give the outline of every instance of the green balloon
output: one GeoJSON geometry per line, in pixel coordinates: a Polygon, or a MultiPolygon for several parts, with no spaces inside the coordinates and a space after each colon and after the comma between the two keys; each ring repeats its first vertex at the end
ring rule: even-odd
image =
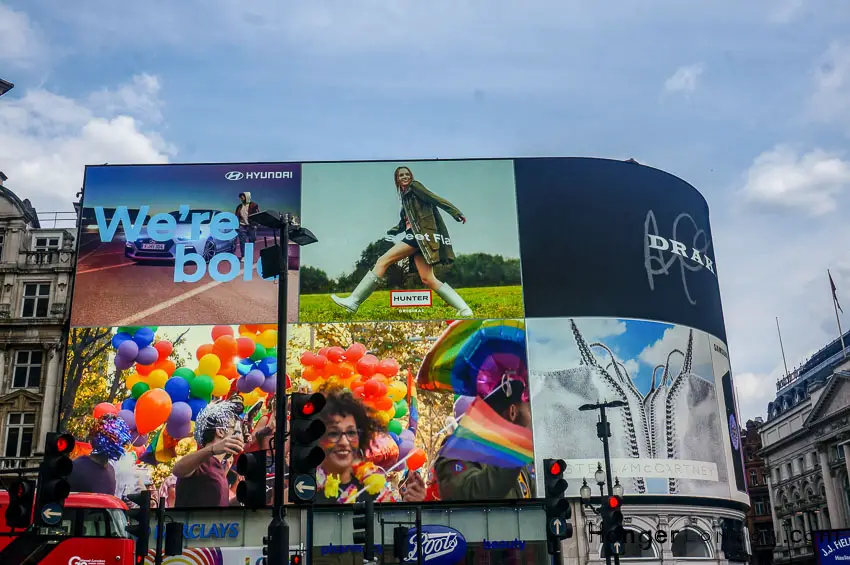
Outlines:
{"type": "Polygon", "coordinates": [[[250,360],[255,361],[259,361],[267,357],[267,352],[265,347],[258,343],[257,342],[254,353],[251,355],[250,360]]]}
{"type": "Polygon", "coordinates": [[[397,435],[401,434],[403,430],[402,423],[398,420],[394,419],[389,422],[388,429],[389,432],[393,432],[397,435]]]}
{"type": "Polygon", "coordinates": [[[408,411],[408,406],[406,400],[402,399],[395,403],[395,413],[394,418],[400,418],[406,415],[408,411]]]}
{"type": "Polygon", "coordinates": [[[267,358],[272,357],[277,358],[277,349],[275,348],[270,348],[265,350],[265,354],[264,358],[267,358]]]}
{"type": "Polygon", "coordinates": [[[195,377],[190,384],[190,390],[193,396],[210,402],[214,385],[213,379],[209,376],[205,375],[200,375],[195,377]]]}
{"type": "Polygon", "coordinates": [[[146,383],[142,382],[138,382],[133,386],[131,390],[131,394],[133,398],[138,400],[144,393],[150,390],[150,386],[146,383]]]}
{"type": "Polygon", "coordinates": [[[173,376],[181,377],[187,381],[191,385],[192,381],[194,380],[195,376],[194,372],[190,369],[185,367],[181,367],[174,371],[173,376]]]}

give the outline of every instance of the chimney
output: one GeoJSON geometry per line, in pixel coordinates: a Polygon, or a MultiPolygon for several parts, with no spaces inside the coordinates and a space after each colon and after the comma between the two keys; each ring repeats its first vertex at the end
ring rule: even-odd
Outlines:
{"type": "Polygon", "coordinates": [[[7,181],[8,177],[1,171],[0,172],[0,186],[3,186],[6,179],[7,181]]]}

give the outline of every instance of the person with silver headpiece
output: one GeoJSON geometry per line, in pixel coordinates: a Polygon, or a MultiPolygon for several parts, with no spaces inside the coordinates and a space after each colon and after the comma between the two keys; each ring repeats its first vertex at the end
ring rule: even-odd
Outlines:
{"type": "Polygon", "coordinates": [[[194,435],[198,449],[192,453],[185,455],[176,462],[172,470],[173,475],[177,478],[174,507],[218,507],[238,504],[232,495],[228,483],[227,474],[236,457],[244,450],[244,439],[240,416],[243,410],[239,396],[231,400],[208,404],[197,416],[194,435]]]}

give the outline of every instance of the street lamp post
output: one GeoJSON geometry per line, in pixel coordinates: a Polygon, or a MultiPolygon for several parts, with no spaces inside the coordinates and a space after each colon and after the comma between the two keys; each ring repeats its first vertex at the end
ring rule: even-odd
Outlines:
{"type": "MultiPolygon", "coordinates": [[[[600,493],[604,499],[603,486],[607,484],[608,496],[622,496],[622,488],[617,480],[617,484],[620,488],[620,494],[616,495],[613,492],[614,484],[612,480],[610,454],[608,439],[611,436],[610,425],[606,417],[606,408],[620,408],[628,405],[625,401],[618,400],[593,404],[585,404],[579,407],[579,411],[599,410],[600,414],[599,422],[597,422],[597,437],[602,441],[605,469],[603,474],[601,468],[596,471],[595,478],[600,489],[600,493]]],[[[610,551],[606,550],[606,563],[610,565],[610,551]]],[[[614,558],[615,565],[619,565],[619,555],[615,553],[614,558]]],[[[584,488],[588,485],[584,484],[581,493],[585,493],[584,488]]],[[[604,542],[603,538],[603,547],[605,547],[604,542]]],[[[590,496],[588,492],[588,501],[590,496]]]]}
{"type": "MultiPolygon", "coordinates": [[[[580,497],[583,506],[589,509],[598,516],[602,514],[602,504],[598,508],[591,503],[592,489],[587,483],[586,479],[583,479],[583,483],[580,489],[580,497]]],[[[602,464],[598,463],[597,469],[594,475],[594,479],[598,486],[600,494],[600,499],[604,501],[605,497],[604,488],[606,484],[606,473],[602,468],[602,464]]],[[[624,489],[620,483],[618,478],[615,477],[613,487],[609,481],[607,481],[609,496],[623,497],[624,489]]],[[[606,563],[610,565],[611,561],[610,552],[606,550],[606,563]]],[[[615,554],[615,562],[619,564],[619,556],[615,554]]],[[[601,530],[604,531],[604,524],[601,530]]],[[[603,548],[604,546],[604,537],[603,539],[603,548]]]]}
{"type": "Polygon", "coordinates": [[[262,278],[279,277],[277,301],[277,318],[278,332],[277,355],[277,377],[275,395],[275,413],[276,427],[274,437],[274,493],[272,518],[268,530],[269,544],[275,549],[270,551],[270,557],[274,554],[280,563],[289,563],[289,528],[286,518],[284,499],[285,442],[287,433],[286,350],[288,299],[289,241],[302,246],[317,242],[317,238],[308,230],[298,225],[292,215],[269,211],[265,211],[249,215],[249,220],[275,230],[276,245],[261,251],[262,278]]]}

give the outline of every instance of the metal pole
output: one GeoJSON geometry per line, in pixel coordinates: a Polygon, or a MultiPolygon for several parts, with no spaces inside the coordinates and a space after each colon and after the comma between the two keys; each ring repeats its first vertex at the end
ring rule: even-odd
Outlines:
{"type": "Polygon", "coordinates": [[[286,518],[284,503],[284,493],[285,459],[284,455],[287,424],[286,369],[287,307],[289,248],[289,230],[290,216],[287,214],[280,217],[282,222],[280,242],[283,264],[278,283],[278,305],[277,318],[278,332],[277,355],[277,378],[275,395],[276,405],[276,427],[274,439],[274,462],[275,468],[273,517],[270,526],[270,533],[274,537],[279,536],[283,539],[274,539],[273,542],[284,554],[279,556],[284,564],[289,562],[289,528],[286,518]]]}
{"type": "Polygon", "coordinates": [[[787,377],[789,373],[788,371],[785,353],[784,352],[784,348],[781,336],[781,333],[779,324],[778,317],[776,317],[776,322],[779,340],[785,371],[785,376],[787,377]]]}
{"type": "Polygon", "coordinates": [[[385,565],[385,558],[384,554],[385,544],[385,522],[383,517],[381,516],[380,520],[381,530],[381,552],[379,557],[381,565],[385,565]]]}
{"type": "Polygon", "coordinates": [[[164,496],[159,499],[157,510],[156,544],[155,565],[162,565],[163,559],[162,545],[163,543],[163,534],[164,511],[166,500],[164,496]]]}
{"type": "MultiPolygon", "coordinates": [[[[610,434],[604,405],[600,407],[600,420],[602,433],[600,434],[603,445],[603,450],[607,489],[609,497],[613,495],[612,486],[613,482],[612,479],[610,453],[608,439],[610,434]]],[[[611,564],[610,550],[603,539],[603,547],[606,547],[606,564],[609,565],[611,564]]],[[[619,565],[619,556],[615,553],[614,558],[615,565],[619,565]]],[[[603,524],[603,531],[604,533],[606,524],[603,524]]]]}
{"type": "Polygon", "coordinates": [[[306,519],[305,552],[305,565],[312,565],[313,551],[314,537],[313,526],[314,520],[313,507],[312,504],[307,506],[306,513],[307,514],[306,519]]]}
{"type": "Polygon", "coordinates": [[[416,544],[417,550],[417,565],[423,565],[423,558],[422,535],[422,525],[421,506],[416,505],[416,520],[417,540],[416,544]]]}

